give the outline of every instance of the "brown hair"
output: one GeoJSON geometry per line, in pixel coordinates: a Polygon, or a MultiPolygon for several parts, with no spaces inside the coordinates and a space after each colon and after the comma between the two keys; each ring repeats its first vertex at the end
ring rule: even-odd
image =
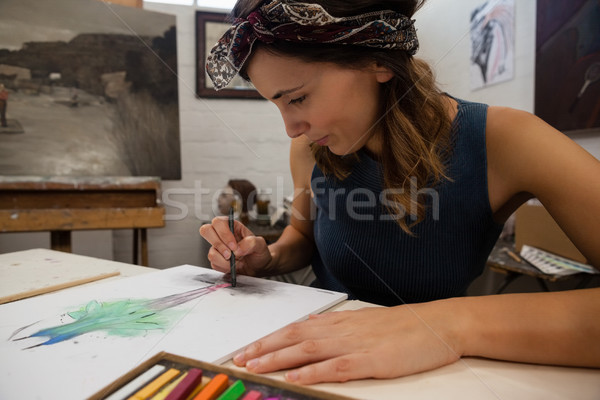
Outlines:
{"type": "MultiPolygon", "coordinates": [[[[388,210],[391,214],[403,216],[396,221],[406,233],[410,233],[410,227],[424,219],[426,210],[422,203],[411,191],[411,178],[420,186],[432,186],[447,178],[445,164],[449,154],[451,121],[446,110],[445,95],[437,88],[432,71],[426,62],[415,58],[403,50],[376,49],[349,45],[305,44],[276,41],[267,45],[257,42],[264,49],[310,62],[334,63],[347,68],[362,68],[374,61],[392,71],[395,77],[382,85],[380,104],[380,117],[376,124],[382,141],[382,152],[379,160],[382,164],[384,189],[393,189],[386,200],[388,210]],[[405,214],[410,211],[410,218],[405,214]]],[[[394,10],[410,18],[423,4],[425,0],[405,0],[389,1],[367,0],[302,0],[309,3],[318,3],[332,15],[340,17],[381,10],[394,10]]],[[[351,173],[352,166],[356,161],[355,157],[339,156],[331,153],[327,147],[313,146],[312,150],[317,164],[324,174],[332,174],[342,180],[351,173]]],[[[264,0],[238,0],[232,12],[232,18],[245,17],[262,4],[264,0]]]]}

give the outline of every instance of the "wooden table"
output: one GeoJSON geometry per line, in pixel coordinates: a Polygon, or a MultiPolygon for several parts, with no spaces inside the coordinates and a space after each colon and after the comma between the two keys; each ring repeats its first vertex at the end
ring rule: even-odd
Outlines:
{"type": "MultiPolygon", "coordinates": [[[[596,400],[600,398],[600,370],[596,369],[558,367],[498,361],[478,358],[463,358],[457,362],[435,370],[396,379],[367,379],[342,383],[314,384],[316,389],[360,399],[395,400],[399,399],[490,400],[529,400],[533,399],[554,400],[576,399],[581,400],[596,400]]],[[[154,269],[69,254],[55,252],[51,250],[41,250],[47,253],[46,258],[67,260],[73,258],[74,267],[81,267],[81,260],[88,259],[94,263],[103,263],[108,271],[119,270],[121,275],[110,279],[121,279],[128,276],[149,273],[154,269]]],[[[350,310],[374,305],[358,301],[347,301],[329,311],[350,310]]],[[[14,263],[16,253],[0,254],[0,265],[7,259],[14,263]]],[[[266,375],[274,379],[283,379],[283,372],[277,372],[266,375]]],[[[229,361],[223,365],[238,369],[229,361]]],[[[21,258],[26,259],[27,251],[24,251],[21,258]]],[[[39,269],[46,266],[35,264],[39,269]]],[[[88,285],[96,285],[102,280],[88,285]]],[[[0,316],[3,309],[0,304],[0,316]]],[[[35,383],[34,376],[31,383],[35,383]]],[[[71,288],[62,290],[75,290],[71,288]]]]}
{"type": "Polygon", "coordinates": [[[138,254],[141,254],[141,265],[148,265],[147,248],[147,228],[164,227],[164,207],[159,204],[160,179],[152,177],[0,177],[0,232],[17,232],[50,231],[52,249],[71,253],[71,231],[78,230],[122,229],[129,228],[134,230],[133,247],[133,263],[138,264],[138,254]]]}

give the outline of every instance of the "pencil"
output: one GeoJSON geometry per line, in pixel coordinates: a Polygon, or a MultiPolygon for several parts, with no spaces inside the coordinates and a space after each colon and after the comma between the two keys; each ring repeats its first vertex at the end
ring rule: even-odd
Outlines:
{"type": "MultiPolygon", "coordinates": [[[[233,252],[232,250],[230,260],[230,265],[231,283],[232,287],[236,287],[236,275],[235,256],[233,252]]],[[[234,212],[233,207],[230,207],[229,214],[229,227],[231,231],[235,238],[234,227],[234,212]]]]}
{"type": "Polygon", "coordinates": [[[522,262],[521,256],[520,258],[516,253],[515,253],[509,250],[507,253],[511,258],[517,262],[522,262]]]}
{"type": "Polygon", "coordinates": [[[503,251],[511,258],[515,261],[518,262],[522,262],[522,259],[515,253],[508,248],[507,247],[503,247],[502,250],[503,251]]]}

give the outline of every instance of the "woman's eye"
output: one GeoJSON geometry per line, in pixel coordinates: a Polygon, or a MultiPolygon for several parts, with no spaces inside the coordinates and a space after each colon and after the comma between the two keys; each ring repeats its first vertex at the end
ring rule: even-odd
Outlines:
{"type": "Polygon", "coordinates": [[[289,104],[299,104],[303,102],[305,100],[306,96],[307,95],[305,95],[298,98],[290,100],[289,104]]]}

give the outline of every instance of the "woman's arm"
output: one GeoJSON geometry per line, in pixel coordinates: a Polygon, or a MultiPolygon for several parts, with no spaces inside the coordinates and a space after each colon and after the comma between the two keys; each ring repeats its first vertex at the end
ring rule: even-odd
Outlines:
{"type": "Polygon", "coordinates": [[[454,298],[426,303],[399,306],[390,308],[378,307],[354,311],[334,312],[311,317],[308,321],[292,324],[252,344],[233,358],[237,365],[245,365],[251,372],[263,373],[292,368],[286,375],[287,380],[302,384],[311,384],[321,382],[338,382],[367,378],[392,378],[434,369],[452,363],[464,356],[476,356],[512,361],[571,366],[600,367],[600,347],[597,342],[600,334],[600,288],[562,292],[495,295],[491,296],[454,298]]]}
{"type": "Polygon", "coordinates": [[[600,162],[573,141],[538,118],[526,112],[505,108],[489,107],[487,120],[488,188],[492,209],[495,213],[507,216],[519,206],[521,202],[513,200],[529,196],[537,197],[576,246],[595,268],[600,268],[600,172],[600,162]]]}
{"type": "Polygon", "coordinates": [[[465,319],[464,330],[461,340],[462,354],[514,361],[545,364],[591,367],[600,367],[600,348],[598,341],[600,334],[600,288],[545,293],[510,294],[457,299],[465,319]]]}

